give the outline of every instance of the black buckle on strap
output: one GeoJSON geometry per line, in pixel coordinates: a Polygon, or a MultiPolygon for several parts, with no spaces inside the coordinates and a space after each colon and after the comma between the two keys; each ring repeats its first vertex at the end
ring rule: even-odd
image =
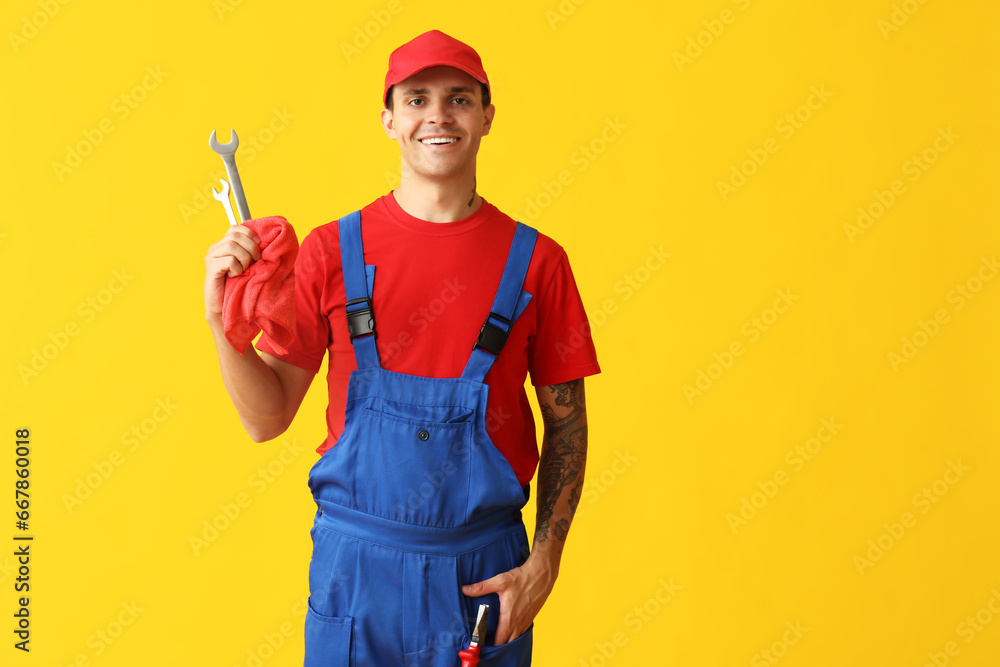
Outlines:
{"type": "Polygon", "coordinates": [[[366,303],[367,307],[352,311],[346,312],[348,330],[352,342],[355,338],[375,334],[375,323],[372,308],[372,303],[370,299],[366,297],[349,301],[345,304],[345,309],[353,305],[361,303],[366,303]]]}
{"type": "Polygon", "coordinates": [[[503,316],[491,311],[479,334],[477,342],[474,348],[482,349],[498,357],[505,344],[510,330],[512,326],[512,322],[503,316]],[[491,318],[495,318],[503,322],[507,327],[506,331],[491,322],[491,318]]]}

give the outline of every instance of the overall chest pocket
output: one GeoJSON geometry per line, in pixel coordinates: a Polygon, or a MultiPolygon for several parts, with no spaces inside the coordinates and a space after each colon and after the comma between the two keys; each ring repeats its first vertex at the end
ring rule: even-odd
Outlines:
{"type": "Polygon", "coordinates": [[[359,510],[394,520],[417,525],[452,527],[464,522],[468,513],[474,413],[463,409],[447,409],[433,416],[420,410],[385,412],[366,407],[359,412],[356,434],[358,439],[355,501],[359,510]]]}

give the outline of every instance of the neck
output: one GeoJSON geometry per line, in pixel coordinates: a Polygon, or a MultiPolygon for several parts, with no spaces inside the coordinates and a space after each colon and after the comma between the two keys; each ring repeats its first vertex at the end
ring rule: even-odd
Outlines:
{"type": "Polygon", "coordinates": [[[468,217],[478,210],[482,203],[482,199],[476,191],[476,179],[474,174],[443,180],[427,179],[409,171],[404,164],[400,185],[393,192],[394,198],[402,209],[411,216],[430,222],[442,223],[453,222],[468,217]]]}

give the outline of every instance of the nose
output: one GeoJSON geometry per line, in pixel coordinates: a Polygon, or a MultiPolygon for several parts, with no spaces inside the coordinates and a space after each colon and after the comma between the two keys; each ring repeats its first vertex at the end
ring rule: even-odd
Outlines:
{"type": "Polygon", "coordinates": [[[428,103],[428,112],[426,118],[427,122],[439,124],[450,124],[453,120],[453,110],[447,99],[443,99],[428,103]]]}

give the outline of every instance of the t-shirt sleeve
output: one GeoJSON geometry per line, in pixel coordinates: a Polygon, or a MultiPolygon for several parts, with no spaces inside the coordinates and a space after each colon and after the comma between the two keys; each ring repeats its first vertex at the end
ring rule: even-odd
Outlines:
{"type": "Polygon", "coordinates": [[[330,330],[328,316],[324,313],[323,298],[327,283],[326,253],[318,233],[315,229],[307,235],[300,245],[294,268],[295,280],[294,296],[295,300],[295,339],[288,347],[287,351],[279,351],[265,333],[261,335],[255,347],[282,360],[314,373],[318,372],[330,342],[330,330]]]}
{"type": "Polygon", "coordinates": [[[536,332],[529,346],[529,372],[533,386],[545,386],[565,382],[600,373],[599,366],[587,316],[565,251],[560,248],[560,256],[550,280],[536,297],[537,321],[536,332]]]}

